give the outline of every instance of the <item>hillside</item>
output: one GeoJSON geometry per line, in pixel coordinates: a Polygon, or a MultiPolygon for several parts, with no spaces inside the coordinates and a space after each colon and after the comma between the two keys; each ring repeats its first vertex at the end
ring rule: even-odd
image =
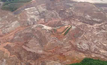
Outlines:
{"type": "Polygon", "coordinates": [[[3,65],[63,65],[82,62],[81,61],[85,58],[89,58],[98,59],[102,60],[107,61],[107,13],[107,7],[105,6],[99,6],[99,4],[95,4],[84,2],[76,2],[69,0],[33,0],[29,2],[20,7],[16,10],[12,12],[5,10],[0,9],[0,64],[3,65]]]}

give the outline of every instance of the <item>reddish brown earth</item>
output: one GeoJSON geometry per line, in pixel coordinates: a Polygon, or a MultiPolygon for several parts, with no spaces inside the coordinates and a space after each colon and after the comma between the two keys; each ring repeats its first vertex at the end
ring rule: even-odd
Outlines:
{"type": "Polygon", "coordinates": [[[36,0],[24,5],[24,6],[20,8],[14,12],[7,12],[9,11],[0,10],[0,65],[64,65],[79,62],[84,58],[86,57],[98,59],[105,60],[107,61],[107,12],[105,11],[107,8],[107,7],[97,7],[94,5],[90,3],[75,3],[69,0],[36,0]],[[65,36],[64,34],[68,29],[66,30],[67,26],[69,29],[69,26],[73,26],[72,27],[68,32],[65,36]]]}

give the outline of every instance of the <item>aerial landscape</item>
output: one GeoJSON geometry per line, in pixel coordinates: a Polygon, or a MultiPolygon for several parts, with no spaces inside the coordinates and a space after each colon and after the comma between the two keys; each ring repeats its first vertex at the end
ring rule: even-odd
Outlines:
{"type": "Polygon", "coordinates": [[[107,0],[0,0],[0,65],[107,65],[107,0]]]}

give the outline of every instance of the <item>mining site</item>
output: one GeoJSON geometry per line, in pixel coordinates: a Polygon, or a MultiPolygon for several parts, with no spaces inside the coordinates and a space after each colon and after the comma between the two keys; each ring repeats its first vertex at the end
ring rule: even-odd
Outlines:
{"type": "Polygon", "coordinates": [[[0,65],[67,65],[80,62],[85,58],[99,59],[103,61],[107,61],[107,1],[105,0],[56,0],[0,0],[0,65]]]}

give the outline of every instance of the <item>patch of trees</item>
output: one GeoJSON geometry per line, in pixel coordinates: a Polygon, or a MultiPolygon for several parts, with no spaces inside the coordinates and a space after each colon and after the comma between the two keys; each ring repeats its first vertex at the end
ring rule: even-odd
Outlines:
{"type": "Polygon", "coordinates": [[[32,0],[0,0],[5,3],[4,4],[2,7],[3,10],[15,11],[17,9],[23,5],[25,5],[23,4],[31,1],[32,0]]]}
{"type": "Polygon", "coordinates": [[[107,61],[98,60],[89,58],[87,58],[83,59],[80,63],[69,64],[72,65],[107,65],[107,61]]]}
{"type": "Polygon", "coordinates": [[[28,0],[0,0],[3,2],[26,2],[30,0],[28,0]]]}

